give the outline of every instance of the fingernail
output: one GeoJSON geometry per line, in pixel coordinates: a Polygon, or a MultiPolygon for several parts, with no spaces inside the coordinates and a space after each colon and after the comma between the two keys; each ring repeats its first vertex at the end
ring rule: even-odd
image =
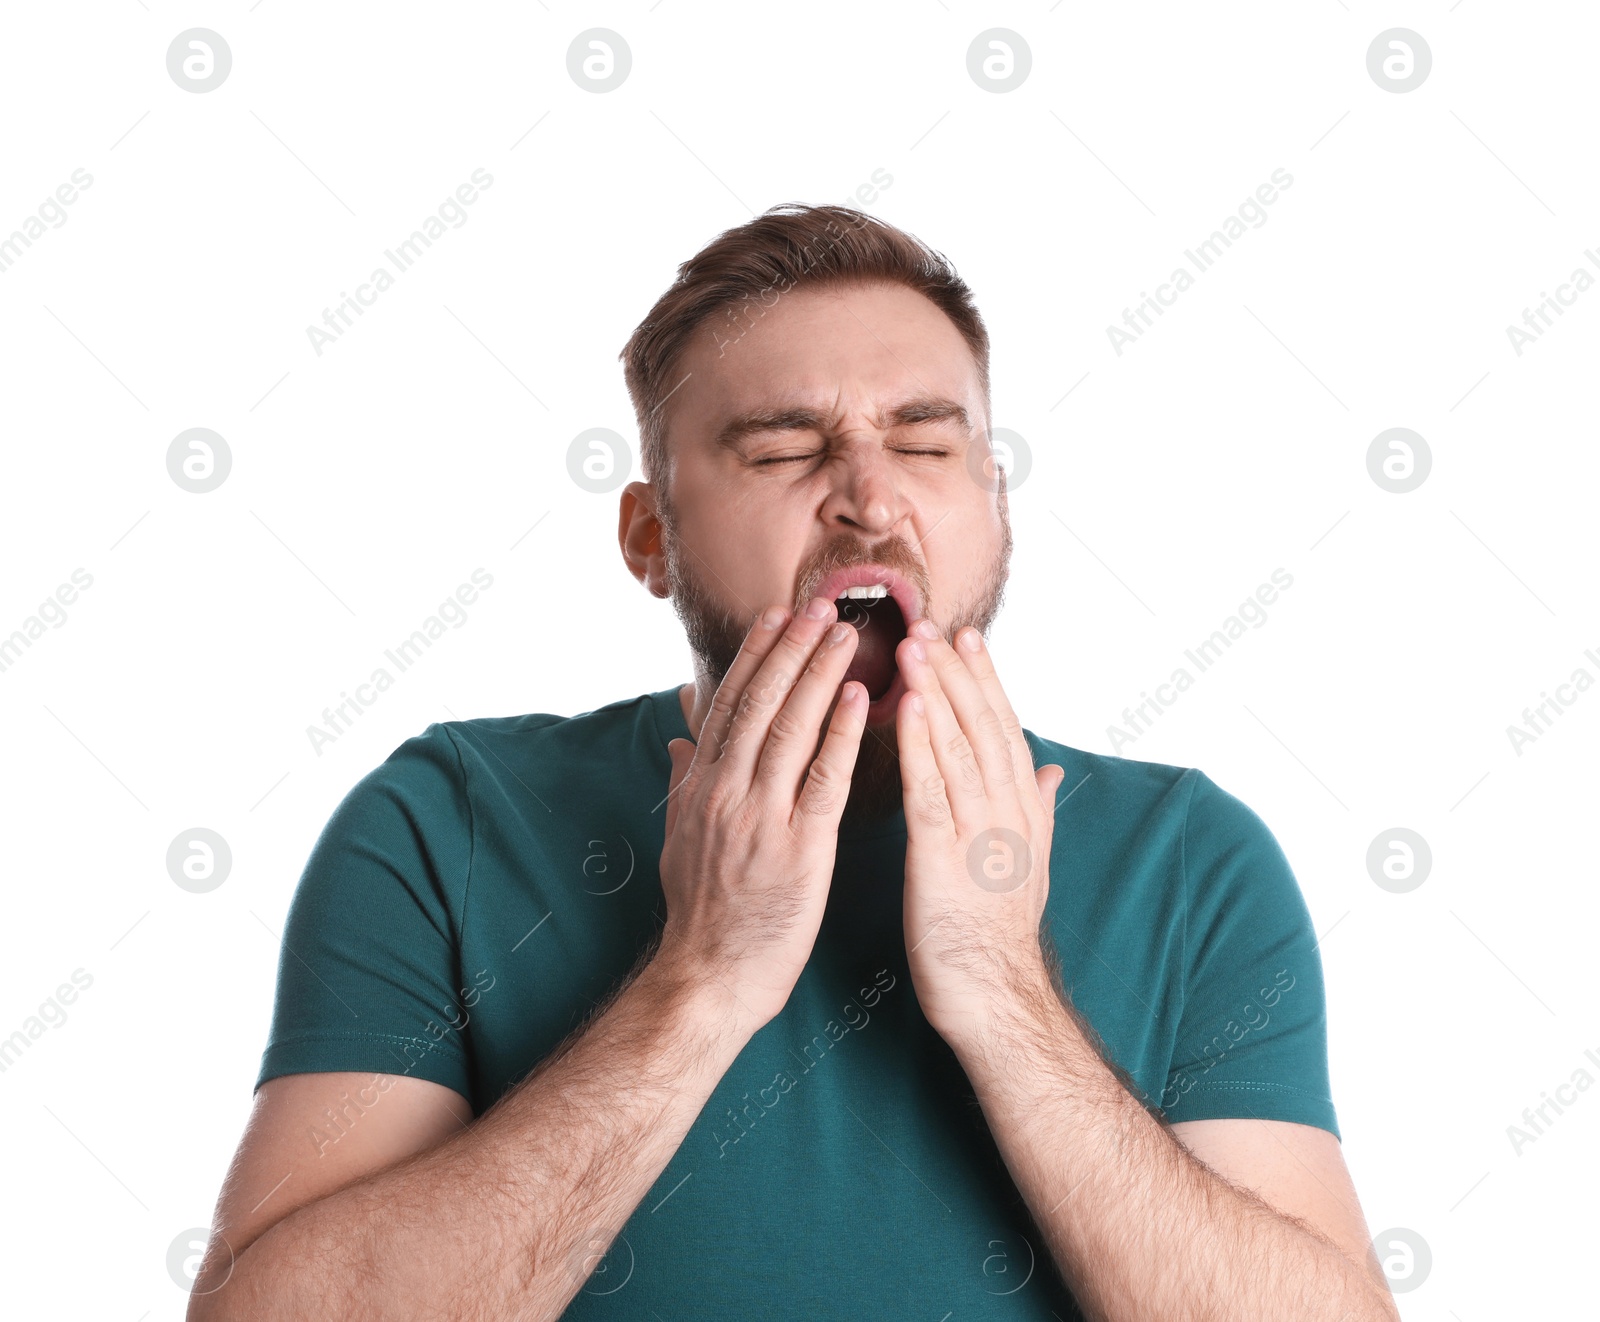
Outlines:
{"type": "Polygon", "coordinates": [[[815,597],[806,605],[805,614],[813,620],[821,620],[826,618],[833,604],[822,597],[815,597]]]}
{"type": "Polygon", "coordinates": [[[926,649],[921,641],[913,640],[909,649],[912,655],[920,661],[926,661],[926,649]]]}
{"type": "Polygon", "coordinates": [[[931,620],[925,618],[916,622],[912,627],[911,632],[915,635],[925,639],[932,640],[938,637],[938,630],[931,620]]]}
{"type": "Polygon", "coordinates": [[[976,629],[970,627],[961,634],[960,642],[965,651],[976,653],[981,649],[981,639],[976,629]]]}

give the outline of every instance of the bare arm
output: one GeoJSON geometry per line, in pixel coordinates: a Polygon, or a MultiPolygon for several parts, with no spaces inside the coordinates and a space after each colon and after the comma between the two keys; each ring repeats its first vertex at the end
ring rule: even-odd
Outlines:
{"type": "Polygon", "coordinates": [[[1187,1129],[1181,1138],[1133,1095],[1138,1086],[1105,1056],[1062,985],[1059,964],[1041,933],[1050,883],[1055,798],[1066,769],[1054,763],[1038,768],[978,630],[963,628],[957,650],[938,635],[897,645],[909,691],[896,713],[908,835],[904,912],[909,965],[920,1006],[958,1057],[1013,1179],[1084,1314],[1098,1322],[1281,1318],[1325,1322],[1399,1322],[1333,1135],[1304,1125],[1187,1129]],[[1233,1180],[1195,1153],[1200,1147],[1240,1177],[1233,1180]],[[1302,1169],[1285,1177],[1285,1156],[1302,1169]]]}
{"type": "Polygon", "coordinates": [[[226,1284],[192,1297],[190,1322],[248,1319],[451,1317],[557,1319],[673,1155],[716,1085],[758,1026],[702,979],[678,976],[676,965],[658,956],[622,987],[605,1008],[474,1124],[437,1146],[287,1215],[238,1255],[226,1284]]]}
{"type": "MultiPolygon", "coordinates": [[[[668,911],[660,949],[599,1013],[469,1129],[333,1188],[334,1169],[320,1171],[324,1194],[305,1201],[252,1241],[244,1234],[220,1253],[210,1249],[191,1298],[190,1322],[248,1319],[448,1317],[468,1320],[557,1318],[667,1164],[723,1075],[753,1034],[781,1011],[813,948],[823,913],[867,703],[860,683],[841,684],[858,636],[825,600],[817,614],[791,617],[782,608],[752,625],[740,654],[720,684],[698,741],[673,740],[660,879],[668,911]]],[[[377,1127],[408,1131],[413,1144],[434,1131],[404,1107],[392,1102],[377,1127]]]]}
{"type": "MultiPolygon", "coordinates": [[[[1293,1193],[1296,1206],[1315,1207],[1318,1224],[1283,1211],[1198,1158],[1136,1099],[1099,1053],[1062,994],[1042,976],[1003,1014],[956,1046],[1002,1155],[1046,1239],[1049,1251],[1087,1316],[1101,1322],[1130,1322],[1134,1319],[1313,1318],[1336,1322],[1392,1322],[1399,1317],[1382,1272],[1366,1243],[1366,1230],[1333,1135],[1294,1140],[1298,1151],[1275,1136],[1286,1157],[1302,1166],[1303,1178],[1259,1179],[1269,1153],[1228,1154],[1229,1131],[1206,1131],[1211,1150],[1233,1158],[1228,1164],[1258,1172],[1257,1183],[1293,1193]],[[1308,1183],[1344,1185],[1348,1198],[1313,1199],[1308,1183]]],[[[1304,1127],[1282,1125],[1285,1136],[1304,1127]]]]}

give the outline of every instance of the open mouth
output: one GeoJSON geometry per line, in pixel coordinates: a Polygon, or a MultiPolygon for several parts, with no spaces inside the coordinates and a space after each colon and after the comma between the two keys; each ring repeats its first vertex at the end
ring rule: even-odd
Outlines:
{"type": "Polygon", "coordinates": [[[906,621],[900,605],[884,587],[851,587],[835,601],[839,619],[857,628],[859,635],[857,647],[845,675],[845,681],[854,680],[864,685],[871,703],[876,703],[888,694],[897,677],[895,650],[907,634],[906,621]]]}

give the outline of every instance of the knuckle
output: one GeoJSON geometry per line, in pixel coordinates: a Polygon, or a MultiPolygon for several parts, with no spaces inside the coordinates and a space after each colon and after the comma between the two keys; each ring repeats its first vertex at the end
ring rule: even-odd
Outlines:
{"type": "Polygon", "coordinates": [[[985,706],[979,713],[976,719],[980,730],[987,738],[1005,734],[1006,728],[999,715],[991,706],[985,706]]]}
{"type": "Polygon", "coordinates": [[[848,792],[849,776],[843,775],[826,759],[819,757],[811,766],[808,776],[806,789],[797,806],[802,813],[814,816],[827,816],[833,812],[843,795],[848,792]]]}
{"type": "Polygon", "coordinates": [[[934,773],[918,779],[916,793],[912,798],[913,808],[919,820],[927,825],[936,827],[944,825],[949,819],[946,788],[942,776],[934,773]]]}
{"type": "Polygon", "coordinates": [[[726,728],[728,724],[735,716],[738,703],[735,694],[724,684],[718,688],[713,697],[709,714],[713,724],[721,728],[726,728]]]}
{"type": "Polygon", "coordinates": [[[729,827],[738,839],[748,839],[759,833],[762,826],[764,813],[760,804],[747,796],[730,806],[729,827]]]}
{"type": "Polygon", "coordinates": [[[786,704],[775,714],[771,723],[771,734],[783,743],[798,742],[805,732],[804,724],[792,708],[786,704]]]}
{"type": "Polygon", "coordinates": [[[696,806],[698,815],[702,822],[708,824],[721,818],[728,809],[734,797],[724,777],[712,777],[704,785],[697,797],[696,806]]]}
{"type": "Polygon", "coordinates": [[[748,718],[758,716],[780,702],[790,683],[787,671],[780,670],[771,675],[759,674],[746,689],[741,701],[740,716],[748,718]]]}
{"type": "Polygon", "coordinates": [[[959,734],[948,741],[946,748],[949,758],[958,769],[963,788],[969,792],[977,792],[983,788],[983,779],[971,746],[964,736],[959,734]]]}
{"type": "Polygon", "coordinates": [[[998,784],[1008,784],[1016,780],[1016,770],[1010,752],[1012,745],[1007,724],[998,713],[991,708],[985,708],[978,718],[982,739],[986,746],[998,749],[1001,755],[997,760],[998,765],[994,775],[998,784]]]}
{"type": "Polygon", "coordinates": [[[757,758],[752,769],[751,786],[753,792],[766,796],[774,796],[784,769],[770,756],[762,756],[757,758]]]}
{"type": "Polygon", "coordinates": [[[1024,735],[1023,728],[1020,721],[1015,712],[997,714],[1001,727],[1008,738],[1023,739],[1024,735]]]}

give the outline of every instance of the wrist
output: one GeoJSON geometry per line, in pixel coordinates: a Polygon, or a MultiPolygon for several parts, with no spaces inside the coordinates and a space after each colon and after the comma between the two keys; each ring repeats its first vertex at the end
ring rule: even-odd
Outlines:
{"type": "Polygon", "coordinates": [[[1047,968],[1041,963],[1010,969],[1004,978],[989,985],[982,994],[969,998],[973,1009],[958,1022],[936,1027],[965,1068],[1007,1068],[1021,1056],[1031,1053],[1058,1036],[1057,1024],[1067,1013],[1047,968]]]}
{"type": "Polygon", "coordinates": [[[700,1034],[709,1034],[719,1043],[732,1044],[734,1056],[765,1022],[748,1012],[704,964],[683,948],[664,943],[640,974],[640,981],[646,983],[651,995],[679,1022],[700,1034]]]}

